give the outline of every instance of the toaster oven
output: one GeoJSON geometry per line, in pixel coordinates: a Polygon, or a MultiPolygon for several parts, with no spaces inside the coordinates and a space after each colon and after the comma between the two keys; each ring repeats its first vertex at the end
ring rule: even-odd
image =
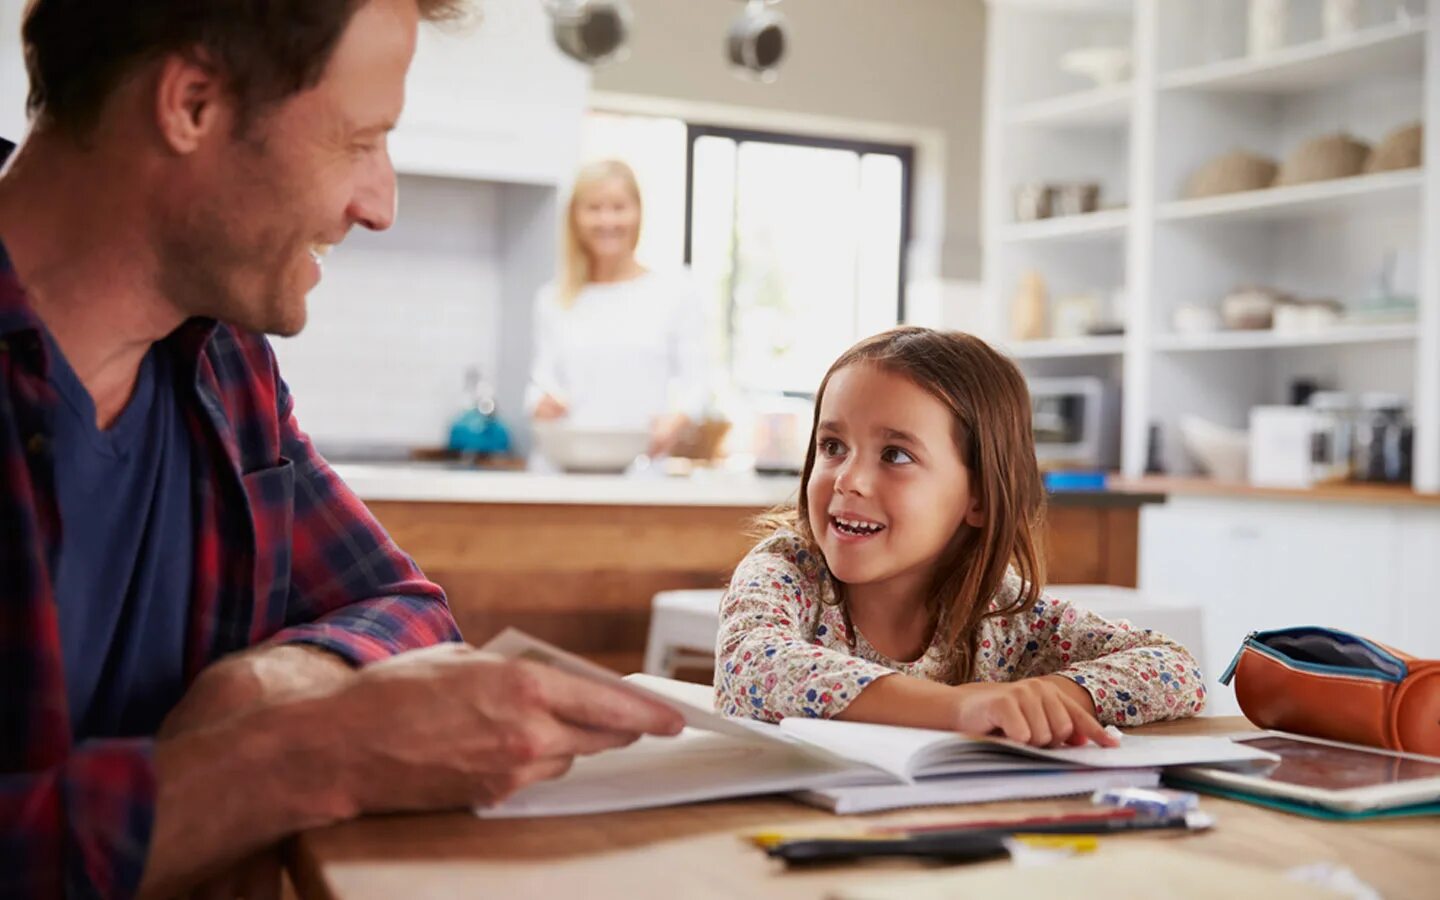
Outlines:
{"type": "Polygon", "coordinates": [[[1071,377],[1067,378],[1032,378],[1028,380],[1032,410],[1032,420],[1037,460],[1042,468],[1084,468],[1110,471],[1119,468],[1120,425],[1119,391],[1113,383],[1097,377],[1071,377]]]}

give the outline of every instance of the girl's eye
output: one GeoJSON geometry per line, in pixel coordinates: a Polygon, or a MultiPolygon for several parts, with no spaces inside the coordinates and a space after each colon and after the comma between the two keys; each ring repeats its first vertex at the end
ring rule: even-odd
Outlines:
{"type": "Polygon", "coordinates": [[[907,464],[915,461],[905,450],[892,446],[886,448],[882,453],[882,460],[888,463],[897,464],[907,464]]]}
{"type": "Polygon", "coordinates": [[[833,438],[824,438],[819,441],[819,448],[822,455],[828,458],[843,454],[844,450],[844,445],[839,441],[833,438]]]}

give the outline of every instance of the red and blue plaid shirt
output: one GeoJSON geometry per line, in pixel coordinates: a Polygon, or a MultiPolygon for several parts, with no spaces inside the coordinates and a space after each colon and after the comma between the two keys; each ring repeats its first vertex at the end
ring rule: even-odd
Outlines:
{"type": "MultiPolygon", "coordinates": [[[[267,340],[206,320],[190,320],[162,343],[175,357],[184,384],[194,384],[183,404],[196,459],[193,588],[188,603],[185,667],[187,681],[221,656],[259,643],[322,646],[357,666],[409,649],[460,638],[441,589],[429,582],[315,451],[292,416],[292,403],[267,340]]],[[[41,326],[0,247],[0,897],[129,896],[137,890],[148,851],[156,798],[151,739],[72,740],[51,575],[61,534],[46,425],[57,397],[49,383],[41,326]]]]}

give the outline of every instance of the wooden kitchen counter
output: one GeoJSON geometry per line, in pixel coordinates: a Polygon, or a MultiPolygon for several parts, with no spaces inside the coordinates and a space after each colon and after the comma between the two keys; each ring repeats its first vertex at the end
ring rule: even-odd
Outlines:
{"type": "MultiPolygon", "coordinates": [[[[586,898],[823,898],[847,886],[882,883],[891,876],[928,870],[920,864],[906,861],[787,871],[741,838],[745,833],[776,828],[813,829],[1073,813],[1093,809],[1087,797],[983,804],[840,818],[781,798],[755,798],[578,817],[481,820],[466,812],[368,818],[303,834],[290,844],[290,871],[302,900],[366,900],[399,897],[422,900],[468,896],[586,898]]],[[[1308,819],[1227,800],[1204,797],[1201,808],[1217,818],[1215,829],[1198,835],[1162,831],[1102,838],[1100,856],[1117,847],[1155,846],[1208,859],[1250,864],[1273,871],[1322,862],[1344,865],[1387,898],[1433,897],[1440,850],[1434,818],[1331,822],[1308,819]]],[[[1136,729],[1143,734],[1224,733],[1251,728],[1243,719],[1203,718],[1136,729]]],[[[1110,897],[1114,884],[1078,884],[1071,895],[1079,897],[1110,897]]],[[[1156,895],[1185,896],[1182,885],[1152,884],[1156,895]]],[[[1146,884],[1144,870],[1115,873],[1146,884]]]]}
{"type": "MultiPolygon", "coordinates": [[[[511,625],[625,673],[640,670],[653,595],[661,590],[725,587],[735,566],[756,541],[747,533],[754,516],[791,496],[798,480],[670,481],[548,477],[451,471],[428,476],[409,470],[388,481],[374,469],[337,468],[397,541],[445,591],[465,639],[478,645],[511,625]],[[446,496],[464,497],[463,503],[436,500],[446,496]]],[[[1139,505],[1164,499],[1156,493],[1057,493],[1049,508],[1048,540],[1051,582],[1136,584],[1139,505]]]]}
{"type": "Polygon", "coordinates": [[[1316,486],[1308,488],[1282,488],[1260,487],[1242,482],[1231,482],[1195,477],[1144,476],[1132,479],[1117,477],[1110,479],[1108,489],[1116,494],[1136,493],[1148,495],[1221,497],[1232,497],[1240,499],[1313,501],[1330,504],[1425,506],[1440,507],[1440,493],[1422,493],[1405,484],[1348,483],[1316,486]]]}

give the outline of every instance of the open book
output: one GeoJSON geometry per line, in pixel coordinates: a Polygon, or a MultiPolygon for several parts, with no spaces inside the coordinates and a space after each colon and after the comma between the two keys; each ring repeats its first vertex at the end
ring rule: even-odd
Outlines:
{"type": "Polygon", "coordinates": [[[963,779],[968,779],[978,801],[1078,793],[1105,786],[1153,784],[1157,767],[1182,764],[1245,765],[1273,760],[1271,754],[1223,738],[1125,736],[1120,747],[1035,748],[996,738],[975,738],[949,732],[827,720],[790,718],[776,724],[723,717],[712,711],[712,688],[644,675],[620,676],[512,629],[481,648],[506,657],[525,658],[658,699],[683,713],[687,726],[677,738],[643,738],[629,747],[579,759],[565,777],[527,787],[498,806],[477,810],[484,817],[568,815],[678,804],[718,798],[811,790],[808,800],[844,811],[824,797],[827,790],[867,786],[915,786],[889,806],[964,802],[963,779]],[[1027,783],[1026,776],[1037,773],[1085,774],[1084,779],[1027,783]],[[1010,793],[998,797],[996,777],[1008,779],[1010,793]],[[981,791],[980,778],[992,779],[981,791]],[[927,785],[936,799],[927,800],[927,785]]]}

